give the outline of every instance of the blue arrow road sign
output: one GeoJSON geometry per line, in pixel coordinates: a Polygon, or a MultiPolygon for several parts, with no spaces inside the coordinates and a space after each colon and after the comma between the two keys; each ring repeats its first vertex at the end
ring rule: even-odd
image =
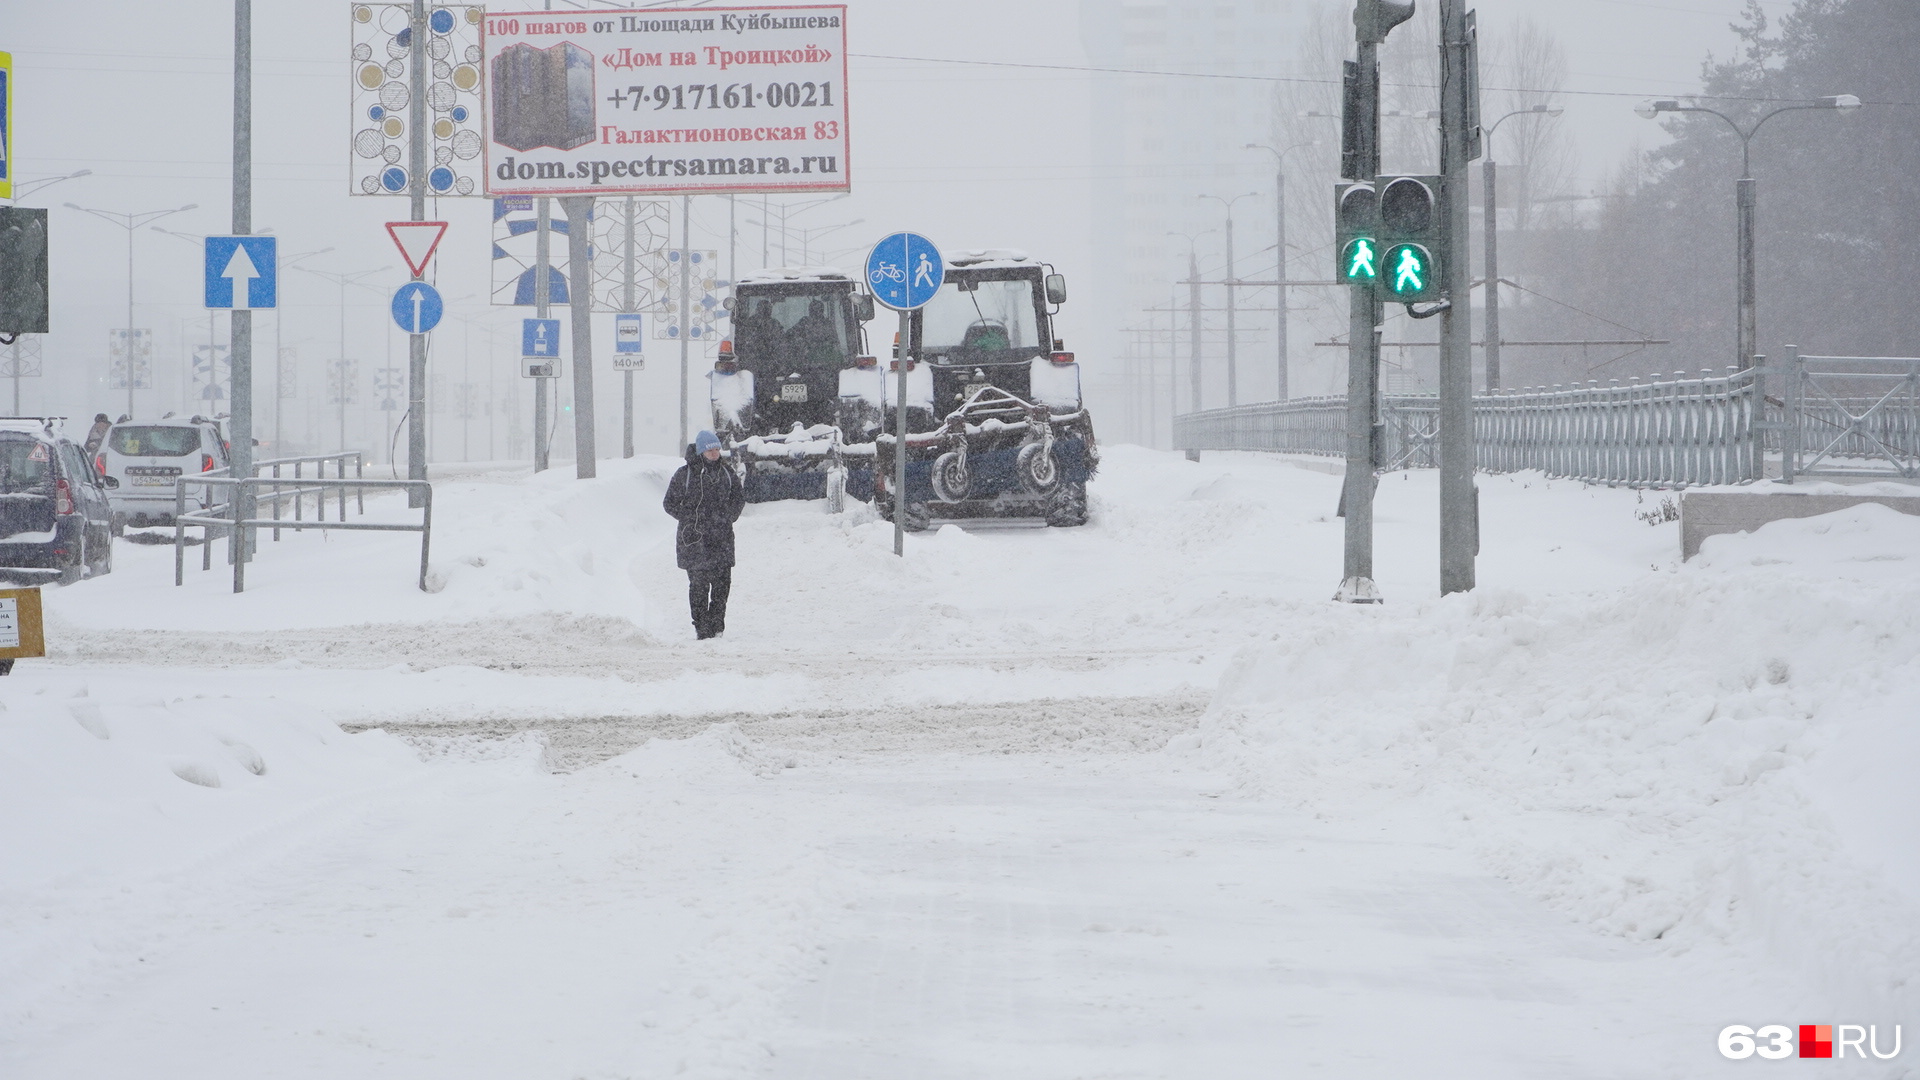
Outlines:
{"type": "Polygon", "coordinates": [[[393,316],[400,328],[410,334],[423,334],[432,330],[440,321],[444,312],[442,296],[430,285],[417,280],[402,286],[394,295],[391,307],[393,316]]]}
{"type": "Polygon", "coordinates": [[[522,356],[528,358],[550,358],[558,356],[560,336],[560,321],[556,319],[523,319],[522,356]]]}
{"type": "Polygon", "coordinates": [[[277,307],[277,240],[270,236],[208,236],[204,243],[205,307],[212,309],[267,309],[277,307]]]}
{"type": "Polygon", "coordinates": [[[896,310],[913,310],[924,306],[938,291],[944,281],[944,262],[938,249],[930,240],[918,234],[903,232],[890,235],[874,246],[866,263],[867,279],[877,302],[896,310]]]}

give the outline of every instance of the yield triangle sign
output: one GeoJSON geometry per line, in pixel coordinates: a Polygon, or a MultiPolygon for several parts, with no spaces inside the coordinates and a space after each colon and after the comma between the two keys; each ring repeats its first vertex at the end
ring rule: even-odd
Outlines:
{"type": "Polygon", "coordinates": [[[447,228],[447,223],[443,221],[404,222],[386,222],[386,228],[396,244],[414,277],[422,277],[426,266],[433,256],[447,228]]]}

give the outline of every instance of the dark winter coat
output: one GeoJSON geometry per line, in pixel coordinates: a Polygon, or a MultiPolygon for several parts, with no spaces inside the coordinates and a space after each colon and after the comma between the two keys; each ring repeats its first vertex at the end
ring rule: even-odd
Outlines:
{"type": "Polygon", "coordinates": [[[673,476],[663,503],[664,510],[679,522],[676,545],[678,567],[684,570],[714,570],[730,568],[735,564],[735,539],[733,527],[744,509],[744,488],[738,477],[722,462],[709,462],[702,456],[689,452],[687,463],[673,476]]]}

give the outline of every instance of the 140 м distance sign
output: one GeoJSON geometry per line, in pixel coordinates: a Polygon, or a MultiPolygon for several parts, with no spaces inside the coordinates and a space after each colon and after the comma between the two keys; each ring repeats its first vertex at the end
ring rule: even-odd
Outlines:
{"type": "Polygon", "coordinates": [[[849,184],[844,5],[817,5],[760,9],[608,10],[489,12],[483,20],[482,45],[488,100],[485,168],[489,195],[582,195],[847,191],[849,184]]]}

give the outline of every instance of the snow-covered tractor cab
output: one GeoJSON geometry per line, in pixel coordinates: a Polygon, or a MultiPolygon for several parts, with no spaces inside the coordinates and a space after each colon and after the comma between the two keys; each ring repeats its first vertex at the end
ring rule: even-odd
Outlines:
{"type": "MultiPolygon", "coordinates": [[[[911,354],[920,361],[932,423],[923,431],[910,414],[907,435],[906,526],[920,529],[940,519],[1037,518],[1056,526],[1081,525],[1087,520],[1086,484],[1098,467],[1098,452],[1091,420],[1082,398],[1079,365],[1055,332],[1055,317],[1067,298],[1064,278],[1018,250],[976,249],[949,253],[944,283],[934,299],[913,315],[911,354]]],[[[877,505],[890,516],[894,441],[891,421],[876,442],[875,477],[877,505]]]]}
{"type": "Polygon", "coordinates": [[[871,497],[872,440],[879,420],[863,417],[842,402],[842,385],[849,373],[878,368],[862,347],[865,321],[873,317],[872,297],[857,290],[852,276],[830,267],[768,269],[742,276],[730,299],[734,336],[724,344],[709,380],[715,431],[743,469],[746,498],[750,502],[828,498],[831,510],[840,510],[844,491],[871,497]]]}

